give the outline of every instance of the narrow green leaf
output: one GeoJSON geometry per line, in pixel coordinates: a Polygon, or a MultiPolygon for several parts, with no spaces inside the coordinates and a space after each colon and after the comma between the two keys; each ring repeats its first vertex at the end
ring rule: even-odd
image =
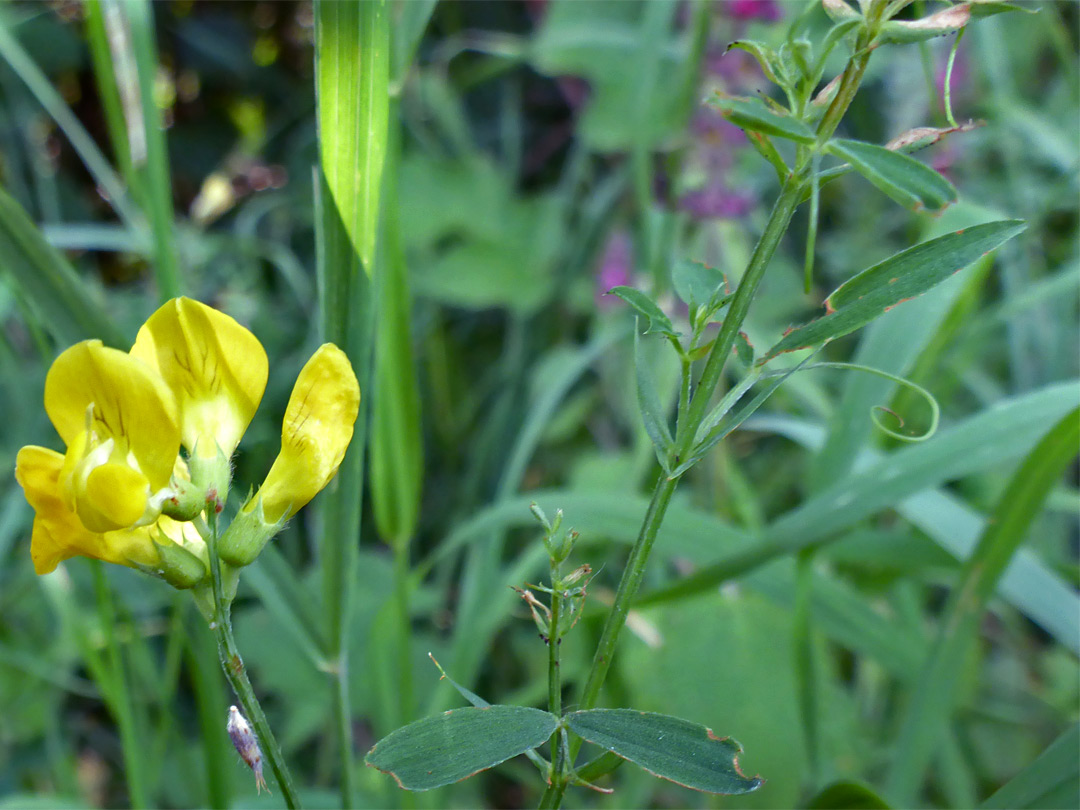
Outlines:
{"type": "Polygon", "coordinates": [[[714,107],[730,122],[743,129],[783,138],[805,144],[812,144],[815,139],[815,134],[807,125],[792,117],[781,115],[773,111],[759,100],[716,95],[708,101],[714,107]]]}
{"type": "Polygon", "coordinates": [[[862,20],[861,16],[856,16],[844,19],[838,22],[830,29],[822,43],[821,50],[823,54],[827,54],[834,48],[837,43],[850,34],[861,24],[862,20]]]}
{"type": "MultiPolygon", "coordinates": [[[[388,542],[398,544],[407,543],[414,533],[419,512],[422,478],[422,448],[420,402],[416,365],[411,333],[411,299],[398,204],[396,175],[388,173],[385,179],[382,250],[382,270],[377,277],[380,306],[375,347],[375,390],[372,419],[370,473],[372,504],[378,533],[388,542]]],[[[390,149],[389,166],[396,166],[401,133],[395,131],[390,149]]]]}
{"type": "Polygon", "coordinates": [[[822,7],[830,18],[836,22],[843,22],[851,20],[860,21],[862,16],[845,0],[822,0],[822,7]]]}
{"type": "Polygon", "coordinates": [[[4,17],[0,17],[0,55],[25,84],[40,104],[63,132],[95,181],[104,191],[111,205],[127,226],[141,235],[143,224],[138,212],[132,205],[122,182],[92,137],[55,88],[13,34],[11,23],[4,17]]]}
{"type": "Polygon", "coordinates": [[[758,62],[767,78],[775,84],[780,84],[778,77],[778,69],[779,65],[777,53],[763,43],[752,40],[737,40],[728,45],[727,50],[737,49],[750,53],[758,62]]]}
{"type": "Polygon", "coordinates": [[[722,272],[697,261],[683,260],[677,262],[672,271],[672,281],[676,293],[682,301],[691,307],[699,307],[709,305],[715,295],[726,283],[722,272]]]}
{"type": "Polygon", "coordinates": [[[608,294],[613,294],[622,299],[647,320],[648,327],[643,334],[660,333],[672,337],[678,337],[679,333],[675,331],[673,324],[652,298],[638,290],[627,286],[617,286],[608,291],[608,294]]]}
{"type": "Polygon", "coordinates": [[[396,2],[393,12],[397,18],[393,21],[392,35],[393,67],[393,83],[399,89],[413,60],[414,55],[437,4],[437,0],[409,0],[409,2],[396,2]]]}
{"type": "Polygon", "coordinates": [[[89,289],[62,255],[45,241],[40,232],[17,202],[0,187],[0,272],[5,273],[39,315],[42,323],[61,345],[71,344],[87,338],[98,338],[108,345],[115,347],[125,346],[127,342],[107,316],[105,307],[96,303],[89,289]]]}
{"type": "Polygon", "coordinates": [[[397,730],[377,743],[366,756],[366,764],[392,776],[401,788],[416,791],[427,790],[458,782],[544,743],[558,727],[558,719],[550,713],[527,707],[497,705],[484,708],[468,707],[449,711],[415,722],[397,730]]]}
{"type": "Polygon", "coordinates": [[[659,398],[654,377],[644,351],[641,336],[635,330],[635,341],[634,345],[637,398],[645,428],[655,448],[658,459],[666,469],[669,456],[674,444],[659,398]]]}
{"type": "Polygon", "coordinates": [[[850,140],[837,139],[830,142],[827,146],[828,151],[846,161],[878,188],[897,202],[914,211],[927,210],[936,212],[957,201],[957,191],[949,181],[937,172],[911,157],[876,145],[850,140]]]}
{"type": "Polygon", "coordinates": [[[1077,798],[1080,793],[1080,724],[1073,722],[1042,754],[980,805],[985,810],[1018,810],[1022,808],[1071,808],[1077,806],[1077,798]]]}
{"type": "Polygon", "coordinates": [[[137,197],[149,220],[153,241],[154,270],[162,301],[182,293],[174,234],[174,216],[166,137],[161,112],[155,99],[155,86],[159,70],[152,5],[148,0],[129,1],[105,0],[103,10],[114,66],[127,65],[134,71],[118,72],[116,78],[125,113],[130,164],[137,187],[137,197]],[[129,86],[133,78],[137,85],[129,86]]]}
{"type": "Polygon", "coordinates": [[[977,635],[978,625],[987,601],[994,592],[1009,562],[1018,549],[1053,485],[1080,451],[1080,409],[1075,409],[1063,417],[1042,439],[1015,472],[974,551],[965,564],[963,573],[946,606],[936,643],[913,691],[898,739],[888,782],[888,793],[903,807],[914,801],[952,711],[963,663],[977,635]]]}
{"type": "Polygon", "coordinates": [[[627,709],[596,709],[570,713],[563,718],[567,727],[587,741],[607,749],[631,761],[657,776],[699,791],[730,795],[747,793],[757,789],[765,781],[758,777],[745,777],[738,768],[738,754],[743,750],[736,740],[726,737],[718,737],[705,726],[670,716],[627,709]]]}
{"type": "Polygon", "coordinates": [[[317,50],[319,69],[317,76],[318,126],[322,164],[329,190],[366,273],[372,275],[379,213],[379,198],[386,151],[389,114],[388,88],[390,57],[388,20],[385,0],[372,0],[368,2],[320,2],[316,4],[317,50]]]}
{"type": "Polygon", "coordinates": [[[752,400],[733,414],[729,414],[731,409],[751,385],[757,381],[758,375],[750,374],[728,393],[703,422],[697,433],[702,438],[696,442],[691,454],[669,474],[673,476],[682,474],[695,464],[713,447],[732,432],[737,429],[763,405],[788,377],[805,366],[813,355],[803,359],[798,365],[776,374],[766,387],[761,390],[752,400]],[[712,424],[716,424],[704,434],[703,427],[712,424]],[[715,416],[720,410],[724,406],[722,418],[715,416]]]}
{"type": "Polygon", "coordinates": [[[882,313],[902,302],[920,295],[1024,230],[1027,224],[1019,220],[1002,220],[965,229],[922,243],[897,254],[855,276],[832,293],[825,302],[828,315],[788,332],[758,363],[763,363],[782,353],[822,344],[861,328],[882,313]]]}
{"type": "Polygon", "coordinates": [[[972,18],[979,18],[1015,11],[1019,11],[1029,14],[1035,14],[1039,12],[1039,8],[1026,6],[1008,2],[999,2],[999,0],[970,0],[971,14],[972,18]]]}

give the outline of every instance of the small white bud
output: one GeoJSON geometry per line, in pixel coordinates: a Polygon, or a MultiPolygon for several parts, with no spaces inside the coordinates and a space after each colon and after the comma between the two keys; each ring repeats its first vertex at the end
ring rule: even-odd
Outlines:
{"type": "Polygon", "coordinates": [[[227,725],[227,730],[236,750],[244,761],[252,770],[255,776],[257,792],[261,793],[261,789],[265,788],[270,792],[263,775],[262,756],[257,739],[249,723],[240,713],[236,706],[231,706],[229,710],[229,717],[227,725]]]}

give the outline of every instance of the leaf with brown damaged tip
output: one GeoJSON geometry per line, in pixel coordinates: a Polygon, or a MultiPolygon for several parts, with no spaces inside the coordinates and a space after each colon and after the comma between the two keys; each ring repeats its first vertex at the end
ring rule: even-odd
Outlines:
{"type": "Polygon", "coordinates": [[[906,43],[919,42],[958,31],[967,25],[971,17],[971,2],[949,7],[917,20],[889,21],[883,27],[878,40],[888,43],[906,43]]]}
{"type": "Polygon", "coordinates": [[[939,128],[931,127],[918,127],[907,131],[886,143],[884,148],[893,151],[908,153],[921,149],[936,143],[949,134],[960,132],[967,132],[986,125],[984,120],[968,122],[954,127],[939,128]]]}
{"type": "Polygon", "coordinates": [[[825,301],[827,315],[790,331],[758,362],[763,363],[782,353],[817,346],[859,329],[892,307],[922,294],[1024,230],[1027,224],[1020,220],[1004,220],[984,224],[951,233],[905,250],[859,273],[832,293],[825,301]]]}
{"type": "Polygon", "coordinates": [[[716,735],[711,729],[699,724],[666,715],[629,709],[595,709],[567,714],[564,718],[567,728],[587,741],[613,752],[659,777],[699,791],[731,795],[747,793],[757,789],[765,782],[760,776],[748,777],[740,771],[737,759],[743,748],[736,740],[716,735]]]}

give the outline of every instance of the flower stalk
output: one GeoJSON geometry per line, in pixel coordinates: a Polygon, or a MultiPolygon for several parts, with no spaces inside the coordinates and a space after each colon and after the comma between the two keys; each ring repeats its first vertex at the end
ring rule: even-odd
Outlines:
{"type": "Polygon", "coordinates": [[[198,518],[193,522],[208,545],[213,606],[213,613],[209,626],[214,633],[223,670],[239,701],[259,741],[260,746],[276,778],[287,807],[291,810],[302,806],[293,784],[292,778],[278,743],[271,730],[269,724],[247,676],[245,667],[236,644],[231,623],[231,602],[225,595],[222,566],[217,554],[218,531],[216,515],[209,509],[207,519],[198,518]]]}

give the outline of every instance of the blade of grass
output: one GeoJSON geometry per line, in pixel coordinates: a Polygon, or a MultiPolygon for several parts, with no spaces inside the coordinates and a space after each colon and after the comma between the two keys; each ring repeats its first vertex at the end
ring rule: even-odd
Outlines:
{"type": "Polygon", "coordinates": [[[0,55],[26,85],[34,96],[66,136],[100,189],[127,227],[136,232],[143,232],[142,218],[131,202],[120,179],[93,139],[40,69],[11,32],[10,22],[0,17],[0,55]]]}
{"type": "Polygon", "coordinates": [[[114,71],[113,55],[110,49],[109,36],[106,26],[102,0],[84,0],[85,22],[85,35],[93,66],[95,81],[115,159],[120,168],[120,173],[130,186],[134,185],[131,157],[123,106],[118,85],[119,64],[114,71]]]}
{"type": "Polygon", "coordinates": [[[385,0],[373,0],[362,3],[318,2],[316,19],[318,71],[316,77],[320,155],[329,191],[366,272],[372,274],[379,214],[379,199],[387,145],[389,106],[388,92],[390,53],[388,14],[385,0]]]}
{"type": "Polygon", "coordinates": [[[135,707],[121,650],[115,634],[116,614],[111,591],[100,562],[96,560],[88,560],[92,572],[98,617],[103,635],[107,661],[109,686],[105,691],[110,710],[116,718],[120,733],[124,766],[124,777],[132,810],[141,810],[150,806],[143,749],[144,741],[139,739],[135,707]]]}
{"type": "Polygon", "coordinates": [[[0,256],[4,257],[0,266],[34,309],[39,320],[60,344],[67,345],[88,338],[98,338],[108,345],[115,347],[126,346],[128,342],[106,315],[106,308],[96,302],[84,282],[59,252],[48,244],[22,208],[4,190],[0,188],[0,256]]]}
{"type": "Polygon", "coordinates": [[[977,637],[978,623],[1010,560],[1019,548],[1050,490],[1068,464],[1080,453],[1080,408],[1065,415],[1042,439],[1019,467],[1003,494],[974,551],[966,561],[960,580],[945,607],[936,643],[912,693],[896,745],[886,791],[898,806],[909,806],[915,800],[942,731],[954,708],[955,694],[964,663],[977,637]]]}
{"type": "MultiPolygon", "coordinates": [[[[409,608],[409,553],[419,513],[422,477],[422,432],[417,372],[411,333],[411,297],[398,209],[397,179],[401,132],[395,123],[387,153],[387,166],[382,193],[384,207],[381,252],[383,260],[377,282],[380,305],[375,352],[374,392],[369,483],[376,526],[379,536],[392,547],[394,555],[394,600],[397,626],[394,641],[397,665],[397,677],[393,694],[385,696],[398,706],[398,726],[413,721],[411,642],[412,635],[409,608]]],[[[398,122],[397,102],[393,103],[390,120],[398,122]]]]}
{"type": "Polygon", "coordinates": [[[1068,807],[1073,805],[1080,790],[1080,725],[1074,722],[1034,761],[982,803],[983,810],[1005,810],[1012,808],[1068,807]]]}
{"type": "MultiPolygon", "coordinates": [[[[374,259],[378,229],[379,193],[386,147],[389,98],[387,94],[390,48],[385,2],[340,3],[321,0],[316,5],[316,88],[320,162],[316,187],[317,254],[323,335],[346,350],[369,403],[375,330],[374,259]]],[[[352,725],[349,707],[348,678],[351,596],[358,549],[369,404],[362,407],[348,454],[323,499],[323,535],[319,544],[327,631],[328,670],[334,681],[334,712],[339,747],[342,807],[354,807],[352,725]]]]}
{"type": "Polygon", "coordinates": [[[126,147],[128,152],[122,164],[130,164],[137,195],[150,223],[155,272],[161,300],[177,297],[181,292],[174,229],[174,217],[167,147],[161,112],[155,102],[154,88],[159,66],[154,34],[153,11],[149,0],[102,0],[105,24],[116,81],[126,124],[126,137],[123,142],[114,142],[114,148],[118,153],[126,147]]]}

